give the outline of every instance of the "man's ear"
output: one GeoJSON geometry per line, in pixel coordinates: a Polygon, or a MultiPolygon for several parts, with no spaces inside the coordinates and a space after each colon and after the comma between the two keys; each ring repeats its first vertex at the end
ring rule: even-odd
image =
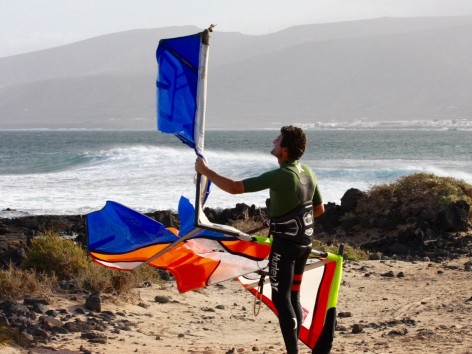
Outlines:
{"type": "Polygon", "coordinates": [[[284,155],[288,157],[289,156],[289,152],[288,148],[284,147],[283,148],[282,146],[281,151],[284,155]]]}

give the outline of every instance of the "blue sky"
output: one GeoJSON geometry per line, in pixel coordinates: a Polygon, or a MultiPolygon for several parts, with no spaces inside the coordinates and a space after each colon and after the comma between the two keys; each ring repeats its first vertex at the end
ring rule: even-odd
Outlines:
{"type": "Polygon", "coordinates": [[[0,0],[0,57],[57,46],[104,34],[134,29],[187,25],[194,25],[205,29],[210,23],[216,23],[218,31],[233,31],[248,34],[261,34],[273,32],[296,25],[332,22],[381,17],[446,16],[472,15],[472,0],[0,0]]]}

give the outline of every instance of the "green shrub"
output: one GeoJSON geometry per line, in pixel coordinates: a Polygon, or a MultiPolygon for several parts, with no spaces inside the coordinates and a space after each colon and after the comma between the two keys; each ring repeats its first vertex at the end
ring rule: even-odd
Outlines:
{"type": "MultiPolygon", "coordinates": [[[[21,283],[29,284],[26,280],[20,280],[26,277],[34,279],[38,273],[56,277],[60,280],[73,280],[83,292],[94,292],[111,293],[117,295],[125,295],[144,283],[144,281],[159,282],[160,278],[156,269],[146,265],[139,267],[136,271],[129,272],[109,269],[92,262],[90,256],[79,246],[70,240],[63,239],[58,235],[50,232],[33,239],[31,247],[27,250],[25,259],[22,265],[23,270],[11,270],[22,276],[7,276],[8,282],[4,281],[8,286],[3,287],[6,294],[18,294],[26,289],[21,283]]],[[[3,277],[0,274],[0,285],[3,277]]]]}
{"type": "Polygon", "coordinates": [[[439,177],[433,174],[417,173],[402,177],[390,184],[372,186],[359,201],[355,211],[359,218],[368,224],[372,224],[375,218],[386,215],[393,211],[398,213],[397,217],[403,220],[407,221],[409,217],[416,216],[421,210],[425,210],[434,216],[443,210],[449,205],[462,200],[472,205],[472,186],[464,181],[449,177],[439,177]]]}
{"type": "Polygon", "coordinates": [[[25,269],[32,269],[39,273],[43,272],[50,275],[55,274],[61,280],[68,280],[84,272],[89,266],[90,261],[85,251],[71,240],[62,239],[59,235],[51,232],[46,233],[34,239],[31,246],[26,253],[26,258],[21,265],[25,269]]]}
{"type": "Polygon", "coordinates": [[[398,200],[404,203],[409,203],[414,205],[419,202],[426,203],[425,207],[436,208],[440,211],[445,209],[451,203],[463,200],[471,204],[472,200],[472,186],[461,180],[450,177],[438,177],[433,174],[417,173],[399,179],[391,185],[398,200]]]}

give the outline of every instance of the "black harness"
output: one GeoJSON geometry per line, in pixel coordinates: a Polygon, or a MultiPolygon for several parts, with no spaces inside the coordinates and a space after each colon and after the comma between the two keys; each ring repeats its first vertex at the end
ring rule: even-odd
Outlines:
{"type": "Polygon", "coordinates": [[[314,230],[313,219],[313,205],[312,200],[314,192],[314,186],[313,179],[308,175],[301,176],[290,168],[287,169],[294,173],[299,179],[298,199],[301,204],[283,217],[271,218],[270,227],[270,234],[275,238],[279,238],[291,241],[303,245],[308,245],[312,243],[314,230]]]}

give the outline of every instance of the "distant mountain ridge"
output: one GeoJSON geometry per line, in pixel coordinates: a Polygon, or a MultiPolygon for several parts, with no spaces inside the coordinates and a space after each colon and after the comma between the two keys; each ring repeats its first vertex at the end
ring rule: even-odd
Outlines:
{"type": "MultiPolygon", "coordinates": [[[[472,16],[435,18],[391,18],[298,26],[267,35],[251,36],[229,32],[213,32],[210,45],[207,120],[207,128],[268,128],[283,124],[360,120],[459,119],[472,117],[472,16]]],[[[159,39],[192,34],[202,30],[192,26],[129,31],[101,36],[59,47],[0,59],[0,128],[84,128],[155,129],[155,83],[157,72],[155,52],[159,39]]]]}

